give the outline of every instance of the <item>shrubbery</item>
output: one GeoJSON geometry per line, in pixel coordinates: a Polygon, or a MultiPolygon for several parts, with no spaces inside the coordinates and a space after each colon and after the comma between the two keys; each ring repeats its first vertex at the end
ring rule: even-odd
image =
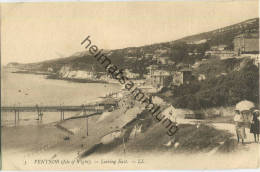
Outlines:
{"type": "Polygon", "coordinates": [[[230,106],[234,105],[240,101],[245,99],[258,103],[258,99],[259,91],[258,92],[259,84],[259,75],[257,67],[251,63],[249,63],[240,70],[238,71],[233,71],[228,74],[224,76],[220,76],[216,78],[209,78],[202,82],[196,81],[190,84],[186,85],[181,85],[183,86],[173,88],[173,97],[170,99],[172,104],[177,107],[184,108],[197,109],[213,107],[224,106],[230,106]]]}

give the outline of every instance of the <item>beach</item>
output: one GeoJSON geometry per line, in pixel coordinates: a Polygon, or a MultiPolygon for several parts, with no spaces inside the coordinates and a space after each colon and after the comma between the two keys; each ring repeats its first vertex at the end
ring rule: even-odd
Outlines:
{"type": "MultiPolygon", "coordinates": [[[[116,92],[120,87],[116,84],[86,83],[77,83],[61,80],[54,80],[46,79],[44,75],[12,73],[8,71],[3,71],[1,79],[1,92],[2,106],[35,106],[36,104],[40,107],[45,106],[74,105],[79,106],[83,104],[86,104],[97,101],[103,101],[102,97],[111,92],[116,92]]],[[[44,152],[50,152],[49,156],[53,156],[53,152],[60,149],[65,148],[64,150],[69,151],[76,152],[77,148],[81,148],[82,143],[78,141],[78,144],[72,144],[68,147],[68,141],[64,140],[65,137],[77,137],[79,136],[74,136],[56,126],[60,123],[60,112],[44,112],[43,119],[42,121],[38,120],[37,112],[20,112],[20,120],[15,123],[14,118],[14,112],[1,112],[1,123],[2,139],[2,150],[2,154],[4,158],[3,167],[9,163],[16,161],[15,159],[19,157],[23,160],[23,157],[35,156],[44,152]]],[[[74,116],[82,115],[82,112],[64,112],[65,119],[74,116]]],[[[89,125],[92,126],[92,121],[89,119],[89,125]]],[[[88,115],[94,112],[87,112],[88,115]]]]}
{"type": "MultiPolygon", "coordinates": [[[[4,169],[14,170],[21,169],[75,169],[94,169],[99,165],[100,169],[118,169],[118,165],[126,169],[139,168],[149,169],[158,168],[170,169],[174,166],[175,169],[190,169],[185,164],[197,162],[195,166],[193,164],[192,169],[209,169],[213,167],[238,168],[257,167],[258,160],[257,157],[259,150],[259,144],[252,143],[254,142],[247,128],[248,142],[246,145],[237,144],[235,138],[234,127],[232,123],[226,122],[233,117],[223,117],[223,119],[202,120],[188,119],[184,119],[183,113],[179,114],[178,122],[180,123],[178,133],[173,137],[168,137],[166,128],[154,118],[151,114],[144,111],[140,103],[136,102],[132,107],[126,109],[122,108],[104,112],[98,115],[88,118],[76,118],[84,116],[83,112],[65,112],[65,120],[61,121],[60,118],[60,112],[44,112],[43,121],[38,120],[36,112],[21,112],[19,121],[15,124],[14,121],[14,112],[3,112],[1,125],[2,135],[2,154],[3,159],[2,164],[4,169]],[[236,159],[238,163],[228,164],[229,158],[236,159]],[[158,163],[158,161],[167,161],[167,163],[158,163]],[[111,140],[110,136],[117,137],[111,140]],[[75,119],[66,120],[71,117],[75,119]],[[239,161],[247,162],[245,163],[239,163],[239,161]],[[185,159],[189,155],[189,160],[185,159]],[[217,120],[221,121],[216,123],[217,120]]],[[[90,102],[104,100],[103,96],[111,92],[117,92],[121,86],[113,84],[81,83],[76,83],[60,80],[49,80],[40,75],[8,73],[2,77],[2,89],[4,89],[2,97],[2,103],[6,106],[20,106],[25,105],[29,106],[40,105],[75,105],[86,104],[90,102]],[[23,84],[13,84],[19,82],[23,84]],[[38,99],[42,103],[37,103],[38,99]]],[[[87,111],[85,115],[93,113],[87,111]]]]}

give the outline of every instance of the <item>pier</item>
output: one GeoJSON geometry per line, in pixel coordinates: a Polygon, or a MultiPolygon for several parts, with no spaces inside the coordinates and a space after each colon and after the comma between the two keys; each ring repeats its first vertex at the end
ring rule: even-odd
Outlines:
{"type": "MultiPolygon", "coordinates": [[[[73,112],[82,111],[84,116],[87,116],[86,113],[87,112],[101,113],[112,106],[116,106],[116,104],[102,104],[84,105],[85,104],[78,106],[71,106],[65,105],[67,106],[62,105],[52,106],[41,106],[37,105],[33,106],[17,106],[19,107],[13,106],[7,106],[1,107],[1,112],[14,112],[14,119],[15,123],[20,120],[21,111],[22,112],[36,112],[36,116],[37,115],[39,120],[42,120],[43,112],[60,112],[56,114],[59,115],[60,115],[60,121],[65,120],[65,112],[73,112]]],[[[86,122],[87,124],[88,122],[88,118],[86,122]]]]}

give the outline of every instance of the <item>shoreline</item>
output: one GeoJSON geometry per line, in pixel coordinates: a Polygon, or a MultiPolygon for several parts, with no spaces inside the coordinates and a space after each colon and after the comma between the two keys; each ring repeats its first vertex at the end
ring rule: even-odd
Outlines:
{"type": "MultiPolygon", "coordinates": [[[[106,156],[111,153],[120,153],[126,150],[130,153],[135,153],[135,151],[146,152],[148,151],[159,150],[160,153],[167,152],[170,156],[174,154],[182,154],[184,149],[188,149],[195,154],[205,151],[206,155],[220,153],[219,151],[224,150],[232,151],[241,150],[241,144],[238,148],[233,136],[233,133],[226,131],[222,131],[223,127],[221,123],[217,125],[219,128],[212,126],[215,122],[214,118],[210,123],[206,122],[200,122],[196,119],[194,123],[186,119],[184,119],[180,126],[180,130],[176,135],[174,140],[166,135],[161,136],[159,133],[165,132],[164,126],[153,124],[153,118],[142,112],[140,114],[136,105],[134,107],[123,113],[122,108],[111,112],[107,112],[101,119],[97,116],[88,119],[88,127],[86,127],[86,121],[81,118],[63,121],[60,128],[51,124],[45,124],[37,126],[22,126],[6,128],[8,127],[3,128],[3,134],[7,139],[4,143],[4,153],[10,154],[10,159],[14,157],[10,152],[17,148],[24,150],[20,152],[16,152],[17,155],[23,156],[28,153],[32,153],[32,156],[28,156],[26,160],[30,160],[36,157],[42,158],[46,158],[54,157],[58,159],[64,158],[64,154],[69,154],[66,158],[72,157],[74,158],[83,153],[90,150],[92,151],[93,146],[98,145],[102,137],[108,133],[120,129],[124,130],[123,137],[127,138],[127,142],[122,143],[120,138],[108,144],[101,147],[89,156],[106,156]],[[206,139],[202,137],[194,137],[197,135],[205,136],[205,132],[210,141],[205,142],[206,139]],[[135,128],[139,126],[142,123],[140,134],[135,128]],[[143,115],[142,119],[139,119],[138,114],[143,115]],[[90,134],[86,136],[86,130],[90,134]],[[147,138],[152,138],[151,140],[147,141],[147,138]],[[6,137],[11,135],[15,137],[6,137]],[[29,134],[30,138],[26,139],[29,134]],[[135,135],[131,135],[134,131],[135,135]],[[186,122],[188,124],[182,124],[186,122]],[[147,126],[153,126],[151,128],[147,126]]],[[[53,78],[45,78],[48,79],[67,80],[73,82],[81,81],[83,80],[73,79],[55,78],[59,76],[54,74],[48,76],[53,78]]],[[[254,148],[258,145],[253,144],[249,146],[254,148]]],[[[106,99],[102,98],[102,102],[106,99]]],[[[82,157],[85,159],[89,157],[82,157]]],[[[225,121],[226,119],[220,120],[225,121]]],[[[58,121],[54,123],[59,123],[58,121]]]]}
{"type": "Polygon", "coordinates": [[[52,73],[44,72],[34,71],[36,72],[32,71],[29,71],[19,70],[17,71],[13,71],[10,73],[24,74],[29,74],[42,75],[49,75],[52,73]]]}
{"type": "MultiPolygon", "coordinates": [[[[72,82],[83,83],[96,83],[113,84],[120,84],[117,80],[112,78],[111,81],[108,81],[99,79],[95,79],[79,78],[67,78],[61,77],[56,73],[49,72],[43,71],[36,71],[24,70],[20,70],[16,68],[16,71],[10,71],[11,73],[22,74],[29,74],[40,75],[44,75],[46,76],[45,79],[59,80],[63,80],[72,82]]],[[[137,81],[141,81],[144,79],[132,79],[132,81],[134,81],[138,83],[137,81]]]]}
{"type": "Polygon", "coordinates": [[[95,80],[87,79],[71,78],[62,78],[60,77],[56,74],[48,74],[46,77],[46,79],[57,80],[63,80],[72,82],[83,83],[101,83],[108,84],[109,82],[101,80],[95,80]]]}
{"type": "Polygon", "coordinates": [[[17,71],[13,71],[10,73],[23,74],[29,74],[40,75],[44,75],[46,76],[45,79],[57,80],[61,80],[73,82],[80,83],[98,83],[109,84],[109,83],[116,84],[113,82],[109,82],[102,80],[83,79],[77,78],[62,78],[58,76],[58,75],[54,73],[44,72],[34,71],[36,72],[32,71],[25,71],[19,70],[17,71]]]}

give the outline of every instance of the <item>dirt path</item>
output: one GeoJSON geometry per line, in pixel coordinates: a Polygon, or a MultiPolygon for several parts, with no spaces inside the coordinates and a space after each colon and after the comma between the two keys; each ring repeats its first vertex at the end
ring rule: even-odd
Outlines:
{"type": "MultiPolygon", "coordinates": [[[[246,134],[245,145],[242,145],[249,151],[255,151],[259,152],[259,156],[260,154],[260,143],[255,143],[254,140],[254,136],[251,132],[250,134],[250,129],[248,128],[246,128],[246,134]]],[[[222,123],[213,123],[212,125],[217,129],[221,130],[225,130],[233,134],[233,138],[236,139],[237,139],[236,137],[235,126],[234,124],[222,123]]]]}
{"type": "MultiPolygon", "coordinates": [[[[258,155],[258,160],[260,165],[260,143],[255,143],[254,140],[254,135],[251,133],[249,128],[246,128],[246,134],[247,138],[245,140],[245,144],[242,145],[240,142],[239,147],[239,152],[247,152],[247,154],[249,154],[254,155],[254,154],[258,155]]],[[[206,125],[210,125],[214,127],[219,130],[223,130],[227,131],[233,135],[232,138],[236,140],[237,139],[236,136],[235,126],[234,124],[226,123],[206,123],[206,125]]],[[[203,120],[185,119],[178,119],[178,123],[182,123],[195,124],[204,123],[203,120]]]]}

